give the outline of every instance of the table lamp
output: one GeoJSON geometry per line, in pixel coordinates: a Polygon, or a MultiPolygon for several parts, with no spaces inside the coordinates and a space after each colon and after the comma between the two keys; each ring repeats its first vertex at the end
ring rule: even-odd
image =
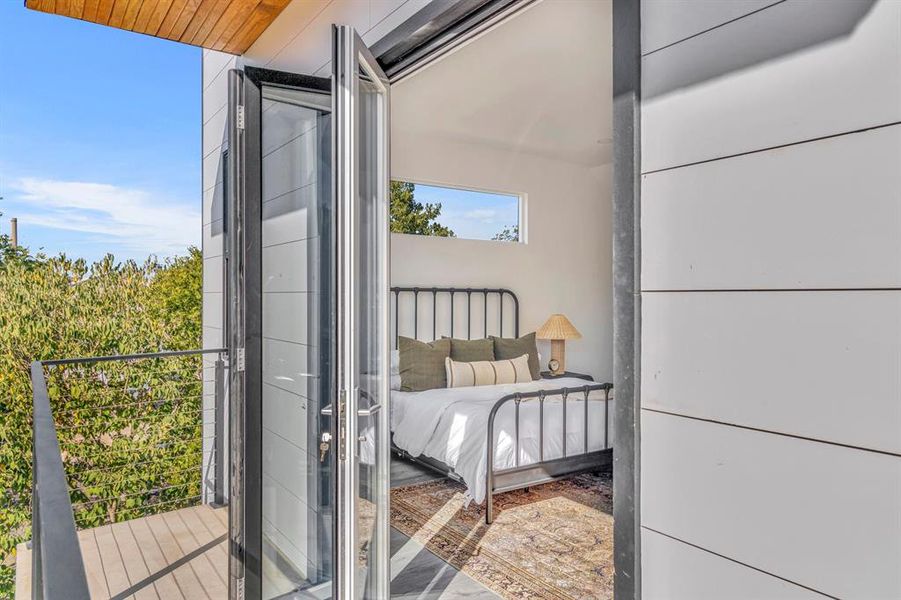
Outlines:
{"type": "Polygon", "coordinates": [[[564,314],[552,314],[544,324],[537,332],[537,339],[551,340],[551,358],[548,364],[549,369],[554,376],[565,372],[565,340],[570,339],[579,339],[582,337],[580,333],[568,319],[564,314]]]}

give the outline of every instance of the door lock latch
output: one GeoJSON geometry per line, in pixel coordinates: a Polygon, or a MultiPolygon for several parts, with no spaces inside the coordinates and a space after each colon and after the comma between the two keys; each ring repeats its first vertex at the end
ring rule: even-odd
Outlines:
{"type": "Polygon", "coordinates": [[[320,462],[324,462],[327,453],[330,447],[330,444],[332,437],[330,432],[323,432],[321,438],[319,446],[320,454],[320,462]]]}

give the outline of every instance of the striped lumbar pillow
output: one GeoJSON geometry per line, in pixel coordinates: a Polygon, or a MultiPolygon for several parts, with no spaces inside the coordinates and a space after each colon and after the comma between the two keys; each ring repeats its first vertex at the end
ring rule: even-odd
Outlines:
{"type": "Polygon", "coordinates": [[[490,361],[460,362],[448,357],[445,360],[447,379],[447,388],[453,388],[527,382],[533,381],[529,367],[529,354],[525,354],[513,359],[490,361]]]}

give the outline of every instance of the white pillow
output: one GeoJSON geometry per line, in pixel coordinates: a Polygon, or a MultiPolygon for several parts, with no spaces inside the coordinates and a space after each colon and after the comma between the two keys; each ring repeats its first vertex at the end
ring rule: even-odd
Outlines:
{"type": "Polygon", "coordinates": [[[390,374],[392,377],[397,376],[399,377],[400,373],[399,367],[400,365],[399,350],[392,350],[390,357],[390,374]]]}
{"type": "Polygon", "coordinates": [[[470,387],[475,386],[531,382],[532,378],[528,363],[529,355],[525,354],[513,359],[490,361],[459,362],[447,357],[445,360],[448,388],[470,387]]]}

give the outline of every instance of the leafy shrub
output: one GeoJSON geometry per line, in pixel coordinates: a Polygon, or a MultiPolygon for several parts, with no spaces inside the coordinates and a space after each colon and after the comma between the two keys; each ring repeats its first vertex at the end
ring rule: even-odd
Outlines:
{"type": "MultiPolygon", "coordinates": [[[[192,247],[184,257],[162,262],[150,257],[143,265],[130,261],[118,264],[111,255],[93,264],[64,256],[49,257],[11,248],[7,237],[0,235],[0,598],[13,597],[15,545],[30,538],[32,393],[29,372],[32,361],[200,348],[201,342],[201,253],[192,247]]],[[[191,502],[200,493],[200,399],[202,387],[200,358],[52,367],[45,372],[79,527],[88,527],[178,507],[180,502],[191,502]]]]}

